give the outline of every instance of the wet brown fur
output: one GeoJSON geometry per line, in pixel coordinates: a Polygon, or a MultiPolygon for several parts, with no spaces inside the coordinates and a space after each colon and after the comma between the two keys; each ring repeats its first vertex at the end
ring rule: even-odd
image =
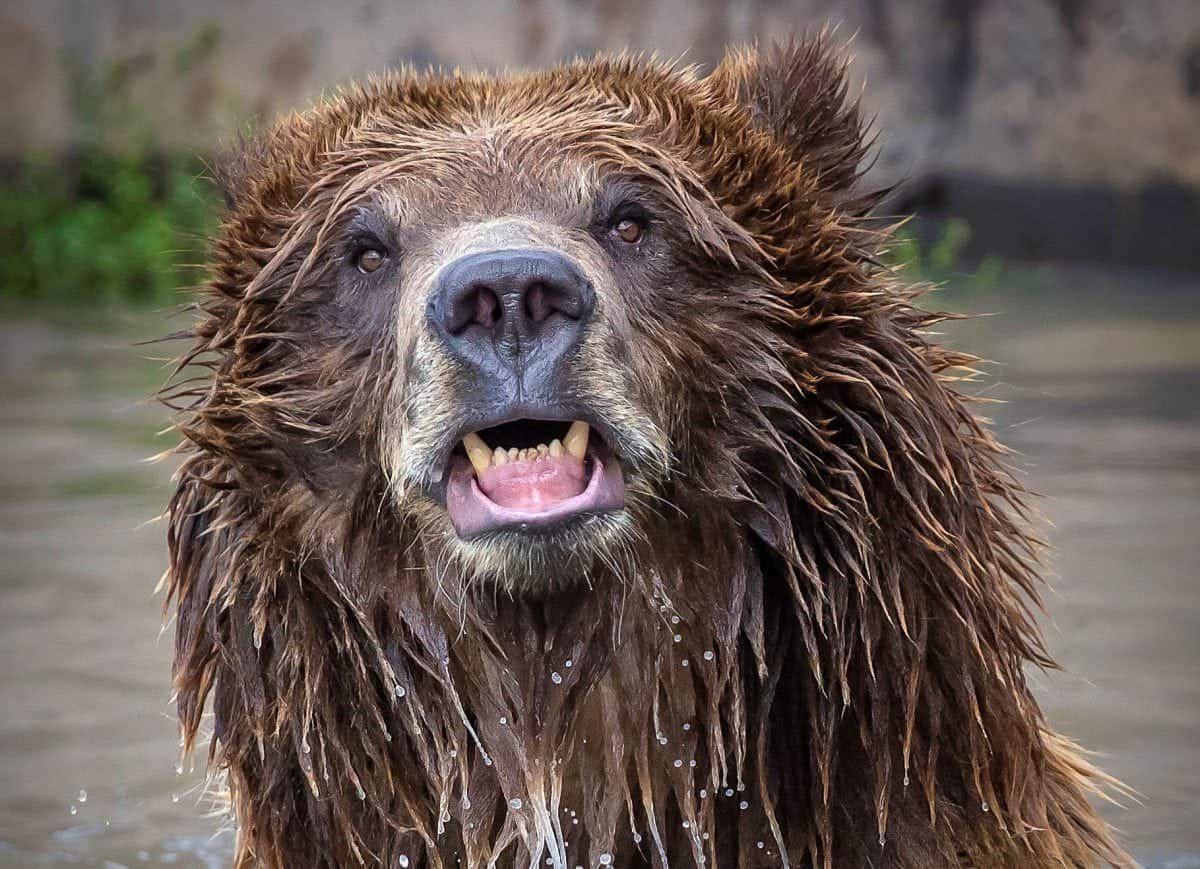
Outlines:
{"type": "MultiPolygon", "coordinates": [[[[868,215],[878,198],[859,192],[865,133],[836,53],[819,38],[768,51],[734,52],[709,76],[630,58],[600,59],[503,79],[399,73],[284,120],[231,169],[231,206],[213,246],[212,274],[172,400],[179,407],[183,462],[170,508],[168,593],[178,615],[174,677],[187,752],[196,744],[207,704],[216,712],[209,769],[225,776],[238,829],[237,866],[424,866],[598,865],[604,853],[618,866],[997,867],[1131,865],[1088,799],[1113,784],[1048,725],[1026,685],[1024,666],[1052,667],[1034,622],[1040,587],[1024,492],[1002,465],[1002,450],[955,389],[974,359],[929,343],[923,330],[938,322],[877,259],[887,235],[868,215]],[[510,552],[472,558],[452,549],[439,508],[408,485],[422,473],[396,451],[408,429],[397,373],[440,364],[406,357],[416,320],[385,299],[330,313],[326,249],[347,209],[392,183],[410,185],[397,210],[456,179],[455,148],[477,148],[505,174],[505,135],[587,167],[579,195],[606,173],[634,174],[668,204],[686,299],[610,302],[624,392],[597,381],[593,395],[644,414],[629,522],[601,530],[540,594],[523,584],[510,552]]],[[[569,185],[568,171],[532,186],[569,185]]]]}

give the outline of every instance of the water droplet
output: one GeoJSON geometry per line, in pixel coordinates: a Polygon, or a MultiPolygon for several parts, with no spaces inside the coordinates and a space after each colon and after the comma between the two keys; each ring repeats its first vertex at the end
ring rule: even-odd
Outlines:
{"type": "Polygon", "coordinates": [[[690,829],[690,822],[686,821],[683,821],[682,826],[684,830],[690,829]]]}
{"type": "Polygon", "coordinates": [[[408,856],[403,854],[398,857],[398,865],[404,869],[410,865],[410,862],[408,856]]]}
{"type": "Polygon", "coordinates": [[[878,840],[878,844],[882,847],[885,846],[886,838],[885,834],[881,833],[878,840]]]}
{"type": "Polygon", "coordinates": [[[640,844],[642,840],[641,834],[635,831],[634,831],[632,835],[635,844],[640,844]]]}
{"type": "Polygon", "coordinates": [[[484,759],[485,765],[489,767],[493,765],[493,762],[491,758],[485,755],[484,759]]]}
{"type": "Polygon", "coordinates": [[[663,734],[659,733],[657,737],[658,742],[662,745],[667,745],[668,741],[667,737],[663,734]]]}
{"type": "Polygon", "coordinates": [[[262,645],[262,635],[255,635],[253,640],[253,644],[255,649],[261,649],[262,645]]]}
{"type": "Polygon", "coordinates": [[[762,849],[765,847],[765,843],[761,840],[756,842],[756,846],[758,849],[762,849]]]}
{"type": "Polygon", "coordinates": [[[689,667],[690,662],[688,662],[690,661],[686,658],[682,660],[682,667],[685,668],[689,667]]]}
{"type": "Polygon", "coordinates": [[[406,690],[403,685],[397,683],[395,687],[395,696],[399,698],[403,698],[406,694],[406,690]]]}
{"type": "Polygon", "coordinates": [[[673,763],[673,767],[680,768],[682,765],[682,760],[680,759],[676,759],[673,763]]]}
{"type": "Polygon", "coordinates": [[[554,684],[561,684],[563,680],[561,674],[554,670],[551,675],[551,679],[554,684]]]}
{"type": "Polygon", "coordinates": [[[680,619],[678,615],[673,615],[670,620],[672,624],[676,625],[680,623],[680,619]]]}
{"type": "Polygon", "coordinates": [[[311,747],[307,740],[308,739],[303,739],[301,745],[301,751],[305,754],[309,754],[311,751],[311,747]]]}
{"type": "Polygon", "coordinates": [[[518,810],[522,808],[523,804],[521,799],[517,798],[513,798],[509,800],[510,807],[514,810],[518,810]]]}
{"type": "Polygon", "coordinates": [[[572,824],[574,825],[578,825],[579,821],[577,817],[572,819],[572,824]]]}
{"type": "Polygon", "coordinates": [[[508,720],[506,716],[501,716],[499,719],[499,723],[502,725],[506,725],[508,724],[508,720]]]}
{"type": "Polygon", "coordinates": [[[176,766],[176,771],[175,769],[177,775],[183,775],[184,771],[183,763],[179,762],[176,766]]]}
{"type": "Polygon", "coordinates": [[[79,803],[86,803],[88,798],[88,793],[86,789],[80,789],[77,798],[79,803]]]}
{"type": "Polygon", "coordinates": [[[988,802],[984,801],[981,806],[983,812],[985,813],[989,812],[989,807],[988,802]]]}
{"type": "Polygon", "coordinates": [[[686,732],[691,730],[691,724],[689,723],[684,723],[682,729],[686,732]]]}
{"type": "Polygon", "coordinates": [[[748,802],[743,800],[739,804],[739,808],[742,810],[747,810],[749,805],[748,802]]]}
{"type": "Polygon", "coordinates": [[[571,659],[567,659],[564,664],[565,668],[570,668],[573,666],[573,662],[571,659]]]}
{"type": "Polygon", "coordinates": [[[452,758],[456,758],[457,756],[457,750],[455,749],[451,749],[450,753],[450,757],[452,758]]]}
{"type": "Polygon", "coordinates": [[[70,815],[75,816],[78,812],[78,808],[75,804],[71,804],[69,810],[70,815]]]}
{"type": "Polygon", "coordinates": [[[366,794],[363,788],[359,784],[356,788],[356,795],[360,801],[365,801],[366,794]]]}
{"type": "Polygon", "coordinates": [[[903,778],[903,786],[907,788],[910,784],[910,777],[906,772],[903,778]]]}
{"type": "Polygon", "coordinates": [[[702,839],[706,840],[707,841],[710,837],[710,836],[708,832],[704,832],[702,835],[702,839]]]}
{"type": "Polygon", "coordinates": [[[689,759],[689,767],[691,768],[695,768],[697,764],[695,760],[691,759],[690,761],[689,759]]]}
{"type": "Polygon", "coordinates": [[[180,799],[179,794],[175,793],[171,793],[171,799],[173,803],[178,803],[180,799]]]}
{"type": "Polygon", "coordinates": [[[734,793],[733,789],[729,788],[727,788],[724,793],[726,797],[731,797],[735,794],[734,793]]]}
{"type": "Polygon", "coordinates": [[[611,865],[613,859],[611,854],[606,852],[600,854],[598,858],[599,864],[604,866],[611,865]]]}
{"type": "Polygon", "coordinates": [[[680,643],[682,639],[681,635],[679,634],[675,634],[673,638],[674,642],[676,643],[680,643]]]}
{"type": "Polygon", "coordinates": [[[701,789],[699,793],[700,798],[702,799],[706,799],[708,795],[707,790],[705,789],[701,789]]]}
{"type": "Polygon", "coordinates": [[[714,652],[710,650],[706,650],[703,654],[704,660],[709,661],[713,661],[715,656],[714,652]]]}

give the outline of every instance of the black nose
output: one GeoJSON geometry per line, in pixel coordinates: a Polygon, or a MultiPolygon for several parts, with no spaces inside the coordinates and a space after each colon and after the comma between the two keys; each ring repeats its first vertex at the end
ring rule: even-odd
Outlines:
{"type": "Polygon", "coordinates": [[[497,361],[509,367],[523,367],[535,361],[550,361],[560,356],[577,341],[594,307],[594,290],[578,269],[565,255],[546,250],[501,250],[473,254],[460,258],[445,268],[427,306],[432,327],[442,335],[451,352],[463,359],[491,369],[497,361]]]}

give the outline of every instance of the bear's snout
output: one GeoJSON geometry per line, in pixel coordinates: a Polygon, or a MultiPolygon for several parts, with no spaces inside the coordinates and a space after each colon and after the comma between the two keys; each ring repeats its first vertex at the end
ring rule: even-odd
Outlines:
{"type": "Polygon", "coordinates": [[[568,257],[556,251],[541,249],[506,249],[480,252],[461,257],[444,268],[432,292],[426,311],[431,327],[457,361],[468,366],[477,377],[508,379],[514,371],[525,375],[549,372],[577,343],[594,308],[595,293],[591,283],[568,257]]]}

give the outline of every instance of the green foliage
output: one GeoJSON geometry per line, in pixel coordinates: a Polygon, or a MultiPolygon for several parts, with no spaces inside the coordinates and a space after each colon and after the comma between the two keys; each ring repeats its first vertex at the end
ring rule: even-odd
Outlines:
{"type": "Polygon", "coordinates": [[[93,147],[79,154],[73,167],[27,159],[13,178],[0,184],[0,298],[34,301],[109,303],[113,302],[162,303],[172,301],[177,288],[195,283],[198,275],[190,266],[204,261],[204,239],[214,226],[218,199],[211,185],[199,180],[199,166],[183,158],[150,158],[137,153],[114,153],[93,147]]]}
{"type": "MultiPolygon", "coordinates": [[[[118,302],[157,304],[172,302],[178,289],[195,284],[201,276],[193,266],[204,261],[204,240],[215,226],[219,197],[197,158],[175,154],[154,139],[149,121],[139,110],[131,88],[140,71],[132,61],[114,61],[97,68],[71,67],[69,71],[76,144],[69,152],[55,156],[28,156],[0,176],[0,301],[102,304],[118,302]]],[[[201,28],[173,52],[170,75],[182,75],[212,56],[219,42],[219,30],[212,25],[201,28]]]]}
{"type": "Polygon", "coordinates": [[[963,253],[971,237],[970,225],[960,217],[944,221],[933,239],[924,246],[916,234],[905,228],[898,231],[893,238],[887,253],[887,261],[915,279],[980,294],[994,290],[1003,275],[1003,264],[994,256],[985,257],[973,271],[966,271],[963,262],[963,253]]]}

